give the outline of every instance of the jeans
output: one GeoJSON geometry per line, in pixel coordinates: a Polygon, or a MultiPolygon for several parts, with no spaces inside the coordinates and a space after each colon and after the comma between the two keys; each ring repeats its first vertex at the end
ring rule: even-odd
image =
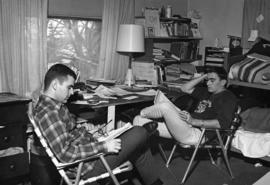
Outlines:
{"type": "MultiPolygon", "coordinates": [[[[127,160],[131,161],[136,168],[140,175],[143,181],[146,185],[150,185],[157,180],[160,179],[166,184],[170,185],[177,184],[174,180],[174,176],[170,173],[166,167],[154,159],[152,154],[148,146],[148,133],[143,127],[135,126],[120,136],[122,148],[120,152],[116,154],[110,154],[105,156],[106,159],[109,165],[112,169],[127,161],[127,160]]],[[[94,168],[87,176],[89,177],[98,175],[102,173],[107,172],[103,165],[101,161],[97,161],[94,168]]]]}

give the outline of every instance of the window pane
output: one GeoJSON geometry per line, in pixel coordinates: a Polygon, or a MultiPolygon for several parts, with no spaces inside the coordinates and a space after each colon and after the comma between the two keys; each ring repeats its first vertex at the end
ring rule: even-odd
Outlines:
{"type": "Polygon", "coordinates": [[[91,76],[95,77],[97,69],[99,55],[100,51],[101,31],[101,21],[93,21],[66,19],[49,19],[47,29],[47,33],[48,61],[49,65],[55,63],[68,63],[73,66],[78,68],[81,74],[80,81],[84,81],[91,76]]]}

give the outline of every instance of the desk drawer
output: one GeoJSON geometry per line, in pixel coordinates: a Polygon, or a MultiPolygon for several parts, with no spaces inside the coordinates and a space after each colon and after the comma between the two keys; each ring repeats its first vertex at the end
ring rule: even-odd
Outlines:
{"type": "Polygon", "coordinates": [[[29,174],[29,166],[28,157],[28,153],[21,153],[23,154],[19,154],[5,157],[0,158],[0,164],[1,168],[0,173],[0,181],[5,180],[3,179],[8,179],[29,174]]]}
{"type": "Polygon", "coordinates": [[[24,125],[10,125],[8,126],[3,127],[5,128],[0,128],[0,150],[2,149],[6,149],[6,148],[19,146],[25,148],[26,146],[26,126],[24,125]]]}
{"type": "Polygon", "coordinates": [[[0,120],[0,125],[8,125],[14,123],[23,124],[27,124],[28,120],[27,113],[27,104],[25,103],[10,103],[8,104],[0,105],[0,115],[1,113],[0,120]]]}

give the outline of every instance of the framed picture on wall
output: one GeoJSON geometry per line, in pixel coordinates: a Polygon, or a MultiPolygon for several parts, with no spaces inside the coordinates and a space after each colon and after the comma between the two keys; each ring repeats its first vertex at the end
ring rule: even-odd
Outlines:
{"type": "Polygon", "coordinates": [[[230,38],[229,42],[229,46],[230,54],[231,56],[238,55],[242,55],[242,50],[241,41],[241,37],[234,36],[228,35],[229,40],[230,38]]]}

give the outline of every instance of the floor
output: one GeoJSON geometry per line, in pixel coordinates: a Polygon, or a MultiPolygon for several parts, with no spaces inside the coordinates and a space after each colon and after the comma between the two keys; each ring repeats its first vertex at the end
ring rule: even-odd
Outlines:
{"type": "MultiPolygon", "coordinates": [[[[199,153],[197,159],[201,159],[199,163],[195,162],[195,166],[186,181],[185,185],[251,185],[259,179],[268,172],[270,171],[270,163],[263,163],[263,161],[253,160],[244,157],[238,154],[234,154],[230,155],[230,161],[235,178],[231,179],[226,170],[222,171],[215,166],[211,164],[204,152],[199,153]]],[[[180,185],[181,180],[183,176],[189,161],[190,152],[185,149],[178,148],[171,163],[169,167],[170,171],[174,174],[180,185]]],[[[42,180],[45,173],[42,170],[33,174],[34,179],[38,177],[37,183],[27,183],[27,185],[38,185],[43,184],[49,185],[42,180]]],[[[164,168],[166,168],[164,161],[161,156],[156,147],[152,148],[156,161],[164,163],[164,168]]],[[[134,174],[135,173],[125,174],[133,177],[130,182],[123,184],[128,185],[130,184],[135,185],[142,185],[138,180],[134,174]]],[[[166,140],[163,144],[165,144],[165,149],[171,148],[171,142],[166,140]]],[[[45,167],[43,161],[38,161],[38,163],[34,163],[39,167],[45,167]]],[[[167,155],[169,152],[167,149],[166,151],[167,155]]],[[[224,164],[220,166],[224,167],[224,164]]],[[[51,183],[52,185],[55,183],[51,183]]]]}
{"type": "MultiPolygon", "coordinates": [[[[221,170],[215,166],[211,164],[211,163],[205,152],[199,153],[197,158],[200,162],[197,163],[198,160],[196,160],[195,165],[185,184],[186,185],[251,185],[264,175],[270,170],[270,164],[265,163],[262,161],[251,159],[245,158],[241,155],[237,154],[231,154],[230,161],[233,173],[235,178],[231,179],[223,163],[221,166],[224,170],[221,170]]],[[[188,165],[190,153],[185,149],[178,148],[170,165],[169,164],[169,168],[179,181],[180,185],[181,180],[188,165]]],[[[156,160],[163,161],[158,151],[154,149],[156,160]]],[[[168,149],[170,147],[170,143],[165,143],[168,149]]]]}

